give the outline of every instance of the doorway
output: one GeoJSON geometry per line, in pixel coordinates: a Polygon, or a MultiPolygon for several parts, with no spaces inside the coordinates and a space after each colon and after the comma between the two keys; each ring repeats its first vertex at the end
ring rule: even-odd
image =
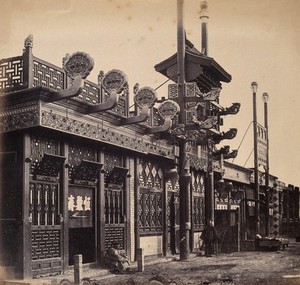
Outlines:
{"type": "Polygon", "coordinates": [[[68,199],[69,232],[69,265],[74,265],[74,255],[81,254],[83,258],[83,263],[91,263],[96,262],[96,238],[95,215],[95,187],[70,186],[69,190],[68,199]]]}

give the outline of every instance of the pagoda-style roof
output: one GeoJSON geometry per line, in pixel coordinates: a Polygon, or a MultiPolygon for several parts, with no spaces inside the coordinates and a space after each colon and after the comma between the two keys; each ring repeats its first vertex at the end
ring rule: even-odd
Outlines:
{"type": "MultiPolygon", "coordinates": [[[[214,59],[205,55],[196,49],[190,41],[186,39],[185,48],[185,76],[187,82],[196,82],[200,90],[207,91],[214,87],[221,87],[221,82],[227,82],[227,83],[231,81],[231,75],[224,70],[214,59]]],[[[163,61],[159,63],[154,67],[156,71],[162,74],[176,83],[178,79],[177,54],[176,52],[175,54],[163,61]]]]}

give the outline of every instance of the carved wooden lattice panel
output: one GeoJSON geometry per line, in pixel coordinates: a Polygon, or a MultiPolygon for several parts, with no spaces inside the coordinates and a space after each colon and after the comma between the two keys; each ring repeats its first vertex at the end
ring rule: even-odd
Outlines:
{"type": "Polygon", "coordinates": [[[50,154],[57,155],[58,153],[58,141],[53,139],[44,138],[32,136],[31,139],[31,156],[32,162],[30,165],[30,169],[31,175],[40,165],[40,163],[45,153],[50,154]]]}
{"type": "Polygon", "coordinates": [[[193,192],[201,194],[199,193],[202,193],[203,195],[205,188],[205,177],[203,173],[195,172],[197,171],[192,171],[192,186],[193,192]]]}
{"type": "Polygon", "coordinates": [[[193,200],[194,204],[193,211],[193,221],[194,229],[203,229],[205,220],[204,201],[204,197],[200,197],[194,196],[193,200]]]}
{"type": "Polygon", "coordinates": [[[138,210],[139,216],[139,226],[141,233],[156,232],[161,232],[162,230],[162,192],[151,192],[150,189],[140,189],[139,200],[138,210]]]}
{"type": "Polygon", "coordinates": [[[70,145],[69,149],[68,160],[69,166],[70,164],[69,171],[69,177],[73,177],[73,175],[76,169],[80,164],[82,160],[92,161],[96,161],[96,149],[92,147],[87,146],[71,145],[70,145]]]}
{"type": "Polygon", "coordinates": [[[111,227],[107,226],[105,228],[105,250],[109,249],[112,245],[114,242],[118,242],[120,245],[121,249],[124,249],[124,242],[125,226],[123,225],[118,225],[120,226],[115,226],[111,227]]]}
{"type": "Polygon", "coordinates": [[[33,85],[34,87],[39,86],[41,86],[49,88],[53,90],[61,90],[65,88],[64,86],[65,74],[63,70],[58,68],[51,65],[51,66],[41,61],[42,60],[35,59],[34,62],[34,66],[33,70],[34,76],[33,85]]]}
{"type": "Polygon", "coordinates": [[[161,168],[158,163],[154,163],[149,161],[140,160],[139,167],[139,181],[140,189],[138,209],[139,215],[139,221],[140,231],[145,233],[148,232],[162,232],[162,210],[163,202],[162,198],[163,188],[162,190],[163,182],[163,172],[161,168]]]}
{"type": "Polygon", "coordinates": [[[86,80],[85,82],[84,80],[84,85],[82,91],[78,97],[75,98],[78,98],[80,100],[94,104],[96,104],[100,103],[100,89],[101,87],[91,82],[86,80]]]}
{"type": "Polygon", "coordinates": [[[59,192],[58,183],[52,183],[32,181],[29,186],[29,218],[32,223],[31,243],[32,245],[31,249],[32,259],[32,276],[44,276],[61,273],[62,271],[61,236],[61,228],[59,210],[59,192]]]}
{"type": "Polygon", "coordinates": [[[56,258],[61,256],[60,237],[60,229],[54,229],[34,230],[33,228],[32,233],[32,260],[38,260],[52,258],[56,258]]]}
{"type": "Polygon", "coordinates": [[[9,89],[11,88],[22,87],[23,83],[23,61],[22,57],[14,57],[16,58],[5,59],[0,61],[0,90],[9,89]]]}
{"type": "Polygon", "coordinates": [[[140,160],[139,175],[139,185],[142,186],[149,187],[162,188],[163,176],[163,172],[158,163],[155,164],[149,161],[146,161],[140,160]]]}
{"type": "Polygon", "coordinates": [[[32,222],[32,225],[40,226],[55,225],[60,225],[59,208],[59,201],[58,184],[43,183],[37,182],[31,182],[29,186],[29,193],[30,197],[29,198],[30,202],[29,207],[30,218],[32,222]]]}
{"type": "Polygon", "coordinates": [[[106,188],[105,191],[105,223],[108,224],[119,224],[124,223],[124,206],[123,191],[121,190],[110,189],[106,188]]]}

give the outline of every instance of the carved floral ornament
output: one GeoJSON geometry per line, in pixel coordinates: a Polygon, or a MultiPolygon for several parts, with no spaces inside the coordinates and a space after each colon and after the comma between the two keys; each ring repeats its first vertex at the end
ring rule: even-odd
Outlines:
{"type": "Polygon", "coordinates": [[[87,54],[83,52],[76,52],[71,55],[67,54],[66,55],[63,59],[63,68],[67,74],[70,78],[74,79],[79,76],[83,79],[85,79],[90,73],[94,66],[94,60],[87,54]]]}
{"type": "Polygon", "coordinates": [[[155,103],[157,100],[157,95],[155,90],[149,87],[143,87],[139,89],[138,89],[134,97],[134,102],[141,108],[145,106],[149,107],[149,108],[153,107],[155,103]]]}
{"type": "Polygon", "coordinates": [[[173,119],[180,110],[180,109],[179,105],[175,102],[170,100],[165,100],[167,101],[162,102],[158,108],[158,112],[165,120],[166,118],[173,119]]]}
{"type": "Polygon", "coordinates": [[[127,77],[124,72],[121,71],[116,69],[113,69],[105,74],[102,79],[102,86],[105,90],[106,92],[110,93],[113,91],[119,93],[128,85],[128,81],[127,77]]]}

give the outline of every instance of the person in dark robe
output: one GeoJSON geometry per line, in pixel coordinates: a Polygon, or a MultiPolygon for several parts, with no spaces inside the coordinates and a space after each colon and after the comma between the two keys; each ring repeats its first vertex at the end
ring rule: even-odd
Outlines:
{"type": "Polygon", "coordinates": [[[203,231],[201,235],[201,239],[203,240],[205,252],[205,256],[207,256],[209,257],[213,255],[215,251],[215,245],[217,245],[219,240],[220,240],[220,237],[211,220],[209,220],[203,231]]]}

